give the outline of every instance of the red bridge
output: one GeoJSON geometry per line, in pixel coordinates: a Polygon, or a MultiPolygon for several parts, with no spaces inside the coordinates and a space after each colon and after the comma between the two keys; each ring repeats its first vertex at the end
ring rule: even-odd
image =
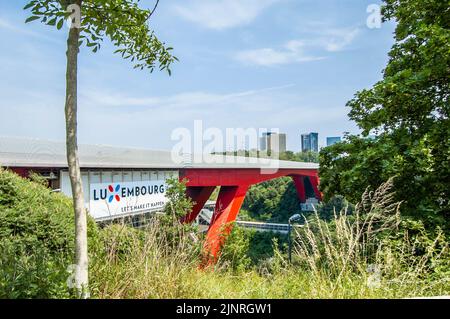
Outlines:
{"type": "MultiPolygon", "coordinates": [[[[112,214],[109,206],[106,213],[94,210],[90,208],[94,186],[100,183],[123,183],[163,180],[177,176],[181,179],[187,179],[187,194],[196,202],[192,212],[183,219],[186,223],[194,220],[216,187],[220,185],[220,191],[211,223],[207,235],[205,247],[210,254],[212,263],[216,260],[224,240],[231,230],[230,223],[235,221],[248,189],[252,185],[279,177],[288,176],[292,178],[295,184],[300,202],[305,202],[308,197],[315,197],[320,201],[321,195],[318,189],[318,164],[214,155],[202,155],[195,163],[187,162],[179,163],[173,160],[171,152],[128,148],[122,148],[98,145],[79,145],[81,169],[86,208],[90,209],[91,215],[98,221],[110,220],[140,213],[152,213],[163,208],[159,207],[147,212],[135,212],[123,214],[117,207],[117,213],[112,214]]],[[[49,180],[49,186],[71,197],[71,189],[67,171],[67,164],[65,150],[65,143],[33,139],[0,137],[0,166],[8,168],[25,177],[32,171],[37,172],[49,180]]]]}
{"type": "Polygon", "coordinates": [[[319,182],[317,165],[308,163],[298,163],[279,161],[280,167],[278,170],[268,173],[259,168],[190,168],[180,170],[180,180],[187,179],[187,194],[195,203],[192,212],[184,218],[184,222],[192,222],[197,216],[216,187],[220,185],[220,191],[217,200],[213,216],[206,237],[205,247],[210,256],[209,262],[212,263],[216,260],[226,237],[230,233],[232,224],[236,219],[248,189],[252,185],[269,180],[285,176],[291,177],[294,182],[300,202],[304,203],[306,200],[306,190],[307,186],[311,187],[317,200],[321,200],[321,194],[318,187],[319,182]],[[289,166],[297,166],[297,168],[290,168],[289,166]]]}

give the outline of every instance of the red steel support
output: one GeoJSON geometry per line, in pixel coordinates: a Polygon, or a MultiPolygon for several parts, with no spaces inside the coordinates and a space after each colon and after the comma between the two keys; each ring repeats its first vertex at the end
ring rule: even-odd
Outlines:
{"type": "Polygon", "coordinates": [[[195,204],[194,205],[190,214],[186,215],[181,221],[188,223],[193,222],[200,212],[204,205],[211,195],[215,188],[214,186],[201,187],[194,187],[192,186],[187,188],[186,192],[188,197],[190,197],[195,204]]]}
{"type": "Polygon", "coordinates": [[[305,203],[306,201],[306,194],[304,180],[305,177],[300,175],[293,175],[292,178],[297,191],[298,196],[301,203],[305,203]]]}
{"type": "Polygon", "coordinates": [[[248,187],[247,185],[241,185],[239,186],[223,186],[220,190],[212,220],[206,236],[205,249],[206,254],[207,254],[205,262],[207,265],[214,264],[219,256],[220,250],[224,243],[226,238],[232,230],[232,224],[236,219],[246,194],[248,187]]]}
{"type": "Polygon", "coordinates": [[[317,174],[313,176],[309,176],[311,184],[313,188],[316,197],[320,202],[322,199],[322,194],[319,190],[318,185],[319,187],[319,178],[317,174]]]}

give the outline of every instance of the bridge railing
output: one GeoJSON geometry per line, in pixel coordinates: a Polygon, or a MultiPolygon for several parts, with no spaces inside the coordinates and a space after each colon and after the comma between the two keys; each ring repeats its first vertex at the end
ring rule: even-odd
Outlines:
{"type": "MultiPolygon", "coordinates": [[[[242,227],[248,228],[255,229],[259,231],[269,231],[283,233],[287,233],[289,229],[289,224],[271,223],[258,222],[248,221],[236,221],[236,225],[242,227]]],[[[292,227],[296,227],[300,228],[304,226],[302,225],[292,225],[292,227]]]]}
{"type": "MultiPolygon", "coordinates": [[[[269,231],[281,233],[287,233],[289,229],[289,224],[275,223],[271,223],[251,221],[247,221],[237,220],[236,223],[237,226],[246,228],[253,229],[260,231],[269,231]]],[[[205,208],[201,210],[196,222],[200,225],[204,226],[209,225],[213,214],[211,210],[205,208]]],[[[303,225],[291,225],[294,227],[303,227],[303,225]]]]}

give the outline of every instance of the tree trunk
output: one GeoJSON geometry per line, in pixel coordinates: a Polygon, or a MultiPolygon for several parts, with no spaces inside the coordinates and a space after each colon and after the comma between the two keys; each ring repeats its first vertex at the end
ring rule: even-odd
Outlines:
{"type": "MultiPolygon", "coordinates": [[[[67,44],[66,93],[65,109],[66,131],[66,147],[68,166],[72,190],[73,202],[75,217],[75,262],[76,264],[74,278],[76,290],[81,298],[89,298],[88,285],[88,258],[87,235],[87,222],[82,185],[82,181],[78,156],[77,133],[77,73],[79,46],[80,29],[76,27],[70,27],[67,44]]],[[[81,0],[70,1],[79,6],[81,12],[81,0]]]]}

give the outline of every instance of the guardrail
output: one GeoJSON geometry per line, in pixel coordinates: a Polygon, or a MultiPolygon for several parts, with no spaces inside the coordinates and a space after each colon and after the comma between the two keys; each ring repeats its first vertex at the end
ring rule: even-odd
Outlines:
{"type": "MultiPolygon", "coordinates": [[[[288,233],[289,228],[289,224],[269,223],[260,222],[246,221],[236,221],[236,225],[242,227],[248,228],[255,229],[259,231],[269,231],[281,233],[288,233]]],[[[302,225],[291,225],[292,227],[296,227],[300,228],[304,226],[302,225]]]]}
{"type": "MultiPolygon", "coordinates": [[[[288,233],[289,224],[274,223],[270,223],[251,221],[247,221],[237,220],[236,223],[237,226],[246,228],[253,229],[260,231],[269,231],[281,233],[288,233]]],[[[199,218],[202,220],[197,220],[199,224],[204,226],[209,225],[213,214],[213,212],[205,208],[200,211],[199,218]]],[[[303,227],[303,225],[291,225],[294,227],[303,227]]]]}

